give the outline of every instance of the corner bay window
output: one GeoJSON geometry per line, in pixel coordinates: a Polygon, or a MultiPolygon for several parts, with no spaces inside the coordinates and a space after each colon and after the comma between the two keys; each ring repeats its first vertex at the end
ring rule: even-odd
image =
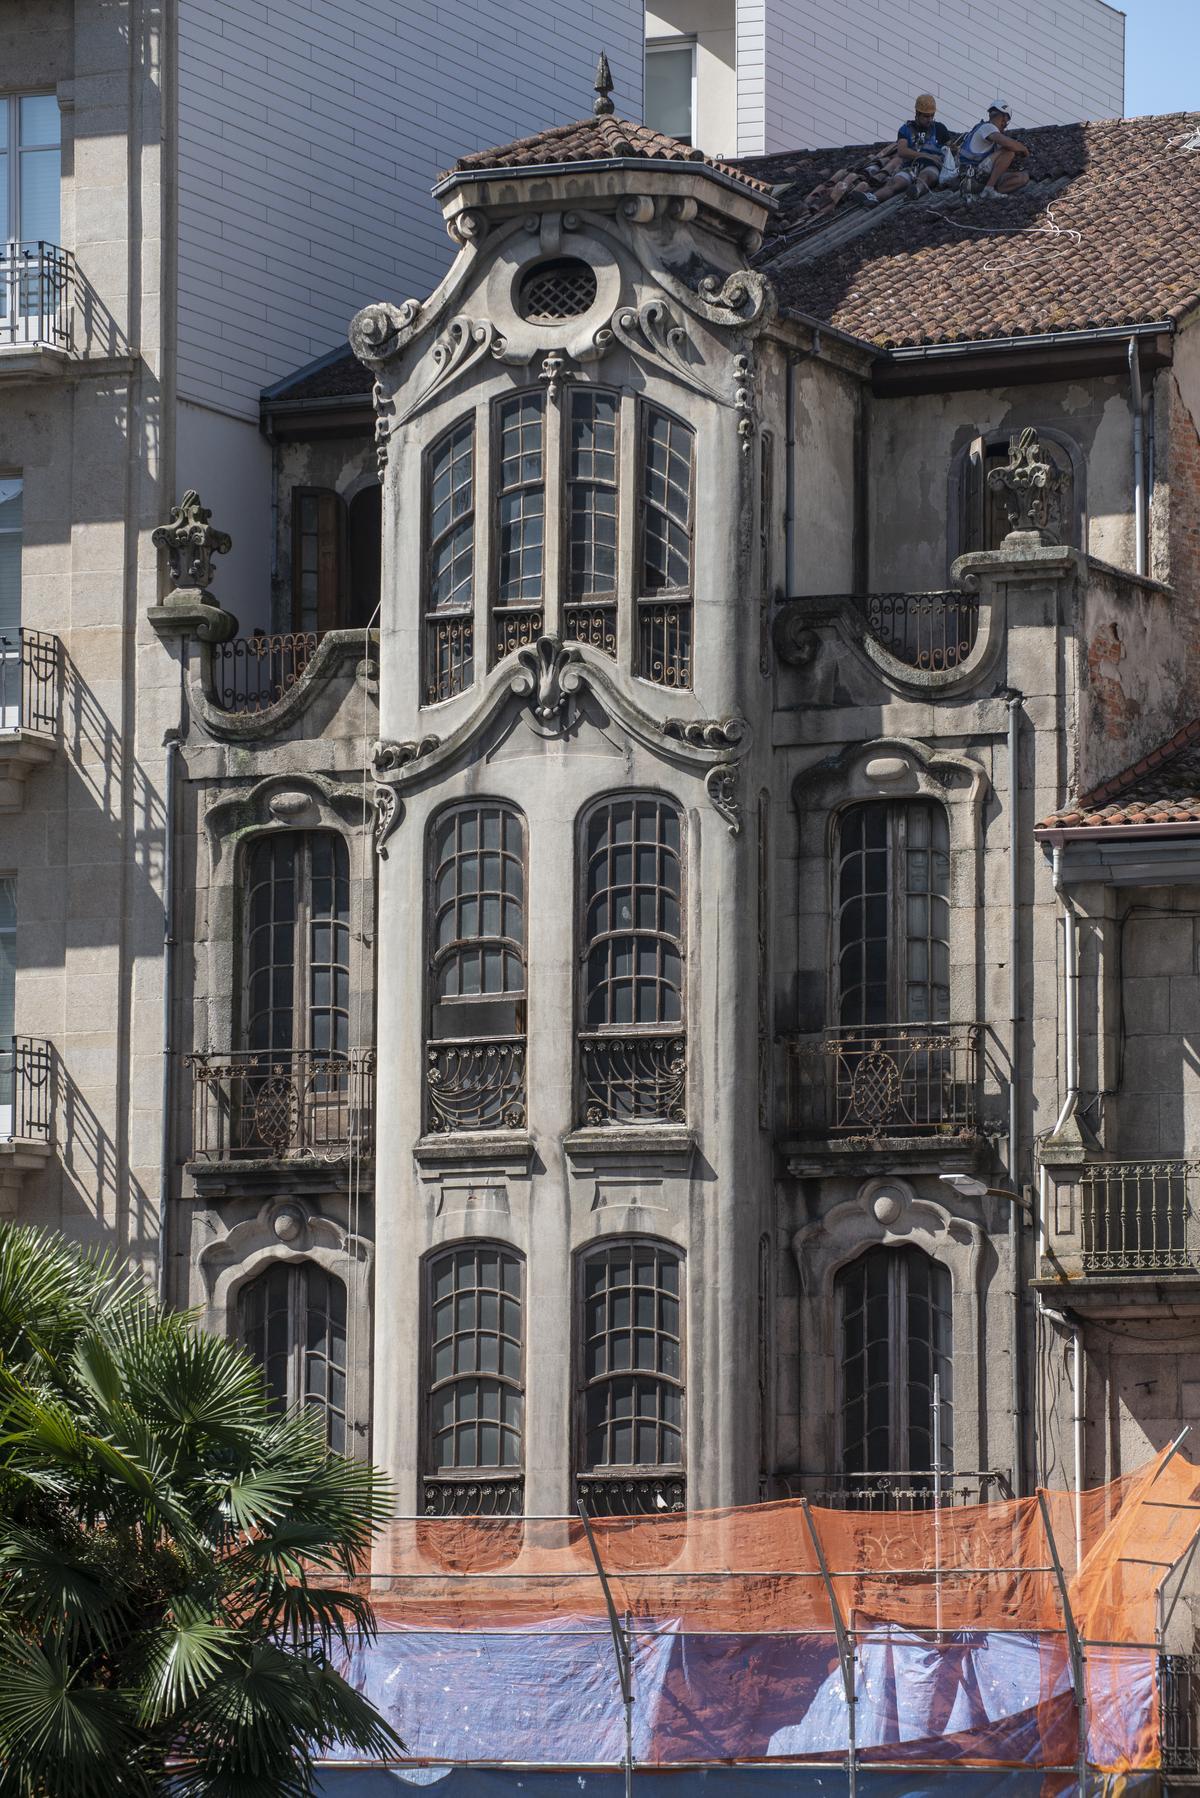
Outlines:
{"type": "Polygon", "coordinates": [[[860,1476],[891,1474],[907,1475],[914,1491],[932,1490],[931,1472],[953,1469],[951,1280],[948,1270],[915,1247],[880,1247],[870,1250],[842,1269],[837,1277],[840,1346],[842,1472],[850,1482],[860,1476]]]}
{"type": "Polygon", "coordinates": [[[487,1242],[462,1245],[430,1256],[426,1263],[424,1350],[425,1420],[424,1508],[430,1513],[521,1510],[523,1449],[523,1260],[516,1252],[487,1242]]]}
{"type": "Polygon", "coordinates": [[[634,1239],[591,1250],[581,1258],[577,1348],[578,1422],[578,1487],[589,1510],[600,1512],[683,1507],[684,1429],[683,1259],[679,1252],[661,1243],[634,1239]]]}
{"type": "Polygon", "coordinates": [[[585,815],[582,846],[580,1075],[583,1121],[589,1125],[685,1121],[686,1047],[683,1000],[684,945],[681,813],[671,802],[648,795],[628,795],[601,802],[585,815]]]}
{"type": "Polygon", "coordinates": [[[487,567],[488,658],[494,664],[548,631],[622,661],[639,677],[665,687],[692,686],[694,483],[694,432],[686,423],[655,406],[582,381],[556,388],[516,391],[491,403],[486,492],[477,496],[476,417],[464,417],[433,443],[425,462],[425,562],[422,622],[422,696],[427,705],[450,699],[470,687],[475,677],[476,567],[487,567]],[[622,429],[637,430],[638,460],[624,528],[620,487],[622,429]],[[623,624],[620,583],[622,528],[634,572],[628,620],[623,624]]]}

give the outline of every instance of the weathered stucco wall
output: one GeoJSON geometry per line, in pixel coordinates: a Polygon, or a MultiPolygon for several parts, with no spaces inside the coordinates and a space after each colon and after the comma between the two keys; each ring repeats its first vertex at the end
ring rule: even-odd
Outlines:
{"type": "MultiPolygon", "coordinates": [[[[852,590],[854,572],[856,419],[860,404],[857,380],[824,362],[804,359],[793,370],[795,416],[793,589],[796,593],[833,594],[852,590]]],[[[777,486],[784,492],[783,470],[777,486]]]]}

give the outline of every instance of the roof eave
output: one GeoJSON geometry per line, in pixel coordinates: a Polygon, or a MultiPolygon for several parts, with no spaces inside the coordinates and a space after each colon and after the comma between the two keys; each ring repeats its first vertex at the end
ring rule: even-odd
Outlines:
{"type": "Polygon", "coordinates": [[[439,201],[457,186],[484,182],[536,180],[577,175],[585,170],[604,171],[635,171],[642,175],[704,177],[769,212],[778,211],[779,203],[772,195],[703,161],[633,156],[629,157],[593,158],[557,163],[530,163],[450,171],[440,177],[431,190],[433,198],[439,201]]]}

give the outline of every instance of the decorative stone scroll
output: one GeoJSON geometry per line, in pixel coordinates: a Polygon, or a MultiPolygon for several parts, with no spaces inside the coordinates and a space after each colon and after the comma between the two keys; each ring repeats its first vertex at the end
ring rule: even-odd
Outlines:
{"type": "Polygon", "coordinates": [[[223,643],[237,632],[237,620],[221,608],[208,589],[214,577],[213,557],[231,551],[232,537],[211,526],[211,511],[203,506],[196,490],[187,490],[179,505],[171,508],[169,522],[154,529],[151,542],[167,554],[172,586],[160,605],[150,608],[149,619],[163,636],[194,636],[209,643],[223,643]]]}
{"type": "Polygon", "coordinates": [[[1053,542],[1049,527],[1058,522],[1066,477],[1045,452],[1035,429],[1028,427],[1011,439],[1007,466],[992,469],[988,476],[988,487],[1000,494],[1012,533],[1035,533],[1045,542],[1053,542]]]}

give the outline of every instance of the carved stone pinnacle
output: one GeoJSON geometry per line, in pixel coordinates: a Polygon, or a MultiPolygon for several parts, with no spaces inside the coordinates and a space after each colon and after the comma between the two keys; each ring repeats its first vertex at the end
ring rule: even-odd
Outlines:
{"type": "Polygon", "coordinates": [[[211,512],[203,507],[196,491],[188,490],[178,506],[171,508],[169,524],[154,529],[152,540],[155,546],[166,550],[174,589],[205,592],[213,579],[213,556],[230,552],[232,537],[210,526],[211,512]]]}
{"type": "Polygon", "coordinates": [[[1045,542],[1057,541],[1049,528],[1058,522],[1065,477],[1044,451],[1035,429],[1028,427],[1011,439],[1007,466],[993,469],[988,476],[988,487],[1001,494],[1011,532],[1036,533],[1045,542]]]}
{"type": "Polygon", "coordinates": [[[599,55],[595,75],[594,86],[596,94],[593,110],[596,116],[612,115],[616,110],[610,97],[614,85],[606,53],[602,50],[599,55]]]}

